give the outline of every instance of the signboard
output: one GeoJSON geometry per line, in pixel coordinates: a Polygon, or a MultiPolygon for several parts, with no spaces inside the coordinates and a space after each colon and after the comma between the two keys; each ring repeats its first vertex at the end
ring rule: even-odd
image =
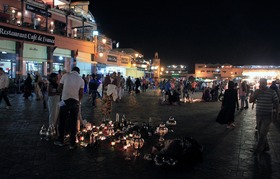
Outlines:
{"type": "Polygon", "coordinates": [[[121,63],[125,64],[129,64],[128,63],[129,60],[126,58],[121,58],[121,63]]]}
{"type": "Polygon", "coordinates": [[[30,11],[36,14],[41,14],[39,15],[46,16],[46,14],[49,18],[50,17],[53,15],[51,13],[44,9],[42,9],[32,5],[26,4],[26,10],[30,11]]]}
{"type": "Polygon", "coordinates": [[[110,62],[117,62],[117,57],[109,55],[108,56],[107,61],[110,62]]]}
{"type": "Polygon", "coordinates": [[[11,28],[3,26],[0,25],[0,37],[12,38],[15,39],[22,40],[39,43],[51,45],[55,45],[55,37],[32,32],[16,29],[11,28]]]}

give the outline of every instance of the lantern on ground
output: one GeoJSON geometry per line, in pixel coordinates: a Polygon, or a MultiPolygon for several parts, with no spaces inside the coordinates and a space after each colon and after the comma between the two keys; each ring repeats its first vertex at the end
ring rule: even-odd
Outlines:
{"type": "Polygon", "coordinates": [[[142,136],[141,135],[140,133],[136,133],[134,136],[133,141],[133,147],[135,151],[133,154],[134,156],[138,156],[140,155],[139,150],[143,147],[144,143],[144,139],[140,137],[142,136]]]}
{"type": "Polygon", "coordinates": [[[159,126],[158,128],[157,126],[156,133],[159,134],[160,138],[159,137],[159,142],[163,142],[164,140],[164,138],[163,138],[168,132],[168,128],[166,127],[164,123],[161,123],[159,126]]]}

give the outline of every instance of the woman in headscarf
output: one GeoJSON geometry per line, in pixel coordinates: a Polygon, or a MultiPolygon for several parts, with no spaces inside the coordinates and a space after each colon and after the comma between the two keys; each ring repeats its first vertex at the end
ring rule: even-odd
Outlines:
{"type": "Polygon", "coordinates": [[[239,108],[238,98],[237,91],[238,90],[234,89],[234,83],[233,81],[229,81],[228,85],[228,89],[226,90],[225,91],[224,98],[222,102],[222,108],[224,111],[224,119],[226,120],[227,128],[231,128],[235,127],[234,120],[234,118],[236,107],[239,108]]]}

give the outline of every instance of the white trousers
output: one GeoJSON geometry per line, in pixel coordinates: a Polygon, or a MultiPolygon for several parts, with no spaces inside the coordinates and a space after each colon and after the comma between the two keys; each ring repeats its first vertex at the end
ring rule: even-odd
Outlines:
{"type": "Polygon", "coordinates": [[[48,102],[49,118],[49,125],[53,125],[52,124],[56,127],[57,127],[57,122],[59,114],[59,112],[60,106],[59,108],[60,97],[59,95],[55,95],[53,96],[49,96],[48,98],[48,102]]]}

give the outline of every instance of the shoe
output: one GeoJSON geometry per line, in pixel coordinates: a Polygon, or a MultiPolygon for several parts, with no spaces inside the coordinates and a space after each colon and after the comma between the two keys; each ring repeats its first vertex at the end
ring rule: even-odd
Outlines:
{"type": "Polygon", "coordinates": [[[77,146],[75,145],[70,145],[69,148],[71,150],[73,150],[77,148],[77,146]]]}
{"type": "Polygon", "coordinates": [[[64,143],[60,141],[56,141],[55,140],[54,145],[60,146],[60,147],[64,146],[64,143]]]}

